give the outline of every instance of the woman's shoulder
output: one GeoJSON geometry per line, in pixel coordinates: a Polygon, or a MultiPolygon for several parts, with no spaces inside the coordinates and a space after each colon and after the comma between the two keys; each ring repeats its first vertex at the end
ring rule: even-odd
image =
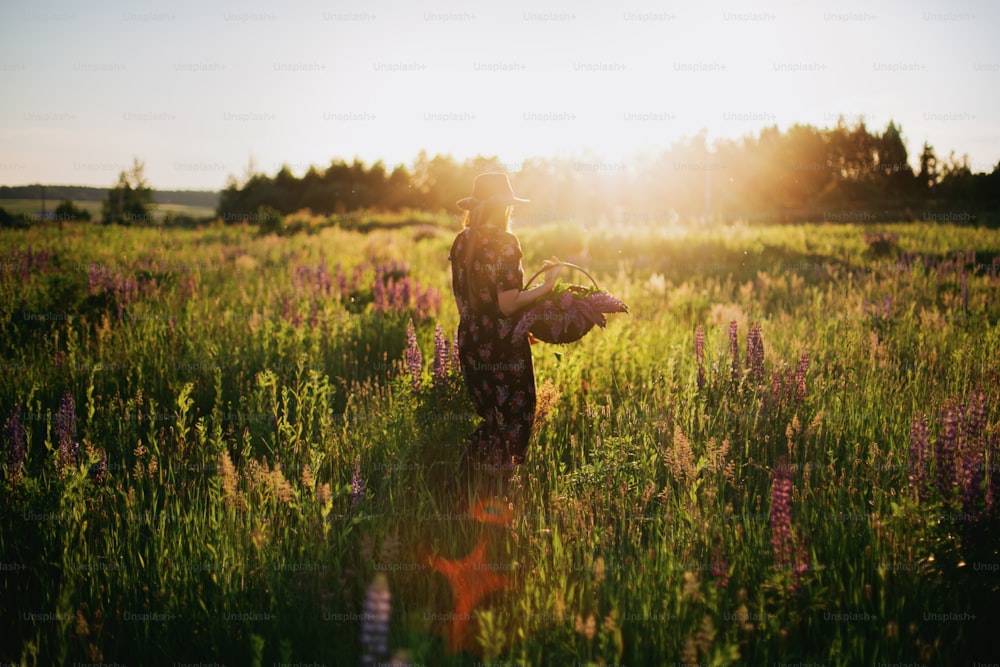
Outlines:
{"type": "Polygon", "coordinates": [[[502,230],[497,233],[505,240],[515,243],[519,243],[518,238],[513,232],[507,231],[502,230]]]}
{"type": "Polygon", "coordinates": [[[521,252],[520,244],[518,238],[510,232],[493,228],[484,228],[478,229],[466,228],[456,236],[452,250],[467,242],[472,243],[474,248],[490,251],[515,252],[521,252]]]}
{"type": "Polygon", "coordinates": [[[519,253],[521,252],[521,248],[519,240],[514,234],[508,231],[500,231],[498,234],[498,243],[504,248],[519,253]]]}
{"type": "Polygon", "coordinates": [[[466,227],[456,234],[452,244],[452,248],[463,244],[469,242],[472,237],[470,228],[466,227]]]}
{"type": "Polygon", "coordinates": [[[508,231],[496,229],[491,229],[489,235],[489,240],[493,243],[503,246],[514,246],[519,248],[520,244],[518,238],[512,233],[508,231]]]}

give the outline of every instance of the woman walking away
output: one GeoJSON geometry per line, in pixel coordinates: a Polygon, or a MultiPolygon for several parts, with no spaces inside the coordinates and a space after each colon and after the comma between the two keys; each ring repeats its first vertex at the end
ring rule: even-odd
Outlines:
{"type": "Polygon", "coordinates": [[[481,422],[466,442],[462,457],[463,473],[481,469],[491,472],[509,471],[524,460],[533,424],[536,401],[534,375],[528,335],[512,336],[521,310],[552,290],[561,269],[561,262],[555,257],[542,263],[546,272],[544,284],[522,291],[523,271],[521,261],[523,254],[517,237],[510,233],[511,216],[514,204],[529,201],[515,197],[507,173],[484,173],[475,178],[472,196],[460,200],[456,205],[466,211],[463,231],[458,234],[451,248],[452,287],[460,318],[458,333],[459,360],[465,383],[481,422]]]}

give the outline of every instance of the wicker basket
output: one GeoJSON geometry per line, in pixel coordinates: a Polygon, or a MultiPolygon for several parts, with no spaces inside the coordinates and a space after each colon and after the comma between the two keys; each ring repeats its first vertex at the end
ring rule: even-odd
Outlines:
{"type": "MultiPolygon", "coordinates": [[[[581,285],[567,285],[564,291],[548,294],[542,297],[526,312],[524,316],[532,315],[534,320],[528,330],[532,337],[544,342],[559,344],[565,344],[577,341],[592,330],[595,324],[604,325],[603,314],[597,313],[595,318],[581,317],[576,313],[569,312],[565,305],[568,300],[565,294],[570,293],[573,299],[589,293],[590,289],[581,285]]],[[[596,289],[600,289],[591,275],[585,270],[573,264],[563,263],[562,265],[579,270],[590,279],[596,289]]],[[[536,272],[527,282],[528,286],[542,273],[545,269],[536,272]]]]}
{"type": "MultiPolygon", "coordinates": [[[[533,308],[544,307],[545,311],[531,326],[529,330],[530,334],[537,339],[549,343],[564,344],[574,342],[580,339],[592,329],[595,323],[589,320],[581,322],[562,309],[560,302],[561,294],[550,294],[538,300],[533,308]]],[[[590,291],[585,287],[578,285],[568,285],[565,291],[580,294],[590,291]]]]}

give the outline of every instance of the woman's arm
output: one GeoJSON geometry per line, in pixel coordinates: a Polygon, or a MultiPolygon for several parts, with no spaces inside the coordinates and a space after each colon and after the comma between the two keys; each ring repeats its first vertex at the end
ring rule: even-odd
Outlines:
{"type": "Polygon", "coordinates": [[[561,262],[554,256],[549,260],[543,261],[543,268],[554,267],[545,272],[545,280],[543,284],[527,290],[515,289],[497,293],[498,306],[502,314],[508,317],[523,308],[533,303],[553,289],[561,269],[561,262]]]}

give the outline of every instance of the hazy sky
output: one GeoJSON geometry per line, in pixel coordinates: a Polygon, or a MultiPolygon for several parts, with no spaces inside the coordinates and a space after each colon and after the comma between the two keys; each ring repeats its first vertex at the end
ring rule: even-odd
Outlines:
{"type": "Polygon", "coordinates": [[[299,175],[312,163],[323,169],[334,158],[410,164],[421,148],[456,156],[497,155],[514,171],[526,156],[559,156],[590,159],[596,168],[614,170],[639,151],[664,147],[705,127],[710,137],[738,137],[770,124],[833,126],[841,113],[851,124],[863,114],[870,129],[881,131],[891,118],[901,125],[913,164],[925,140],[942,156],[968,153],[973,171],[990,171],[1000,157],[1000,2],[982,0],[834,3],[746,2],[482,2],[374,0],[367,2],[82,2],[34,0],[0,6],[0,184],[50,183],[110,186],[135,155],[144,160],[154,188],[221,189],[229,174],[242,175],[252,155],[259,170],[272,174],[285,162],[299,175]]]}

